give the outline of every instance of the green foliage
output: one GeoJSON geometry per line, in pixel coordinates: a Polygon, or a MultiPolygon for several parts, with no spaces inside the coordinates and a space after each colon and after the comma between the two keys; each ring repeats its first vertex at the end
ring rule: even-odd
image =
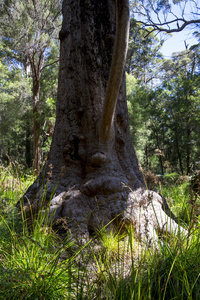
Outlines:
{"type": "Polygon", "coordinates": [[[2,165],[0,165],[0,213],[1,217],[3,217],[12,219],[13,215],[12,213],[15,209],[16,203],[23,195],[28,188],[33,182],[35,179],[35,177],[27,172],[25,174],[24,168],[20,165],[17,163],[11,163],[8,168],[7,166],[6,168],[2,165]]]}
{"type": "Polygon", "coordinates": [[[53,1],[6,1],[2,0],[0,4],[1,28],[0,51],[0,87],[2,96],[0,106],[0,121],[1,139],[0,144],[2,159],[4,163],[9,160],[21,162],[28,167],[32,167],[33,157],[33,119],[37,117],[37,121],[40,129],[40,144],[44,152],[43,159],[47,156],[54,126],[55,106],[51,105],[51,109],[46,100],[50,97],[55,102],[57,88],[58,58],[59,46],[57,37],[61,21],[61,1],[57,0],[53,1]],[[38,92],[40,95],[39,104],[37,108],[38,114],[33,114],[34,98],[38,92]],[[39,89],[36,91],[35,84],[38,80],[39,89]]]}
{"type": "Polygon", "coordinates": [[[31,145],[30,134],[29,135],[30,127],[30,123],[29,123],[32,118],[31,111],[31,94],[30,87],[28,79],[22,77],[20,71],[16,69],[10,69],[4,65],[4,71],[0,75],[3,82],[0,88],[1,97],[0,104],[1,110],[0,131],[1,137],[0,144],[3,161],[11,159],[9,158],[10,156],[14,162],[16,160],[20,163],[28,164],[26,148],[28,141],[31,145]]]}
{"type": "Polygon", "coordinates": [[[166,174],[163,179],[164,180],[164,184],[160,187],[160,193],[166,198],[172,212],[178,217],[181,222],[188,223],[192,223],[194,219],[196,219],[194,208],[191,202],[188,179],[187,177],[182,179],[177,173],[172,173],[170,174],[166,174]]]}
{"type": "Polygon", "coordinates": [[[170,184],[175,184],[176,182],[179,178],[179,174],[177,173],[169,173],[165,174],[164,178],[167,183],[170,184]]]}
{"type": "Polygon", "coordinates": [[[193,75],[192,79],[180,76],[163,83],[162,89],[157,89],[152,105],[159,103],[160,106],[156,105],[155,111],[157,111],[157,114],[152,115],[151,121],[151,125],[154,132],[152,132],[152,138],[154,135],[158,142],[158,148],[164,152],[165,160],[169,161],[175,170],[188,174],[191,170],[192,167],[198,159],[199,155],[198,139],[198,135],[200,127],[199,118],[199,106],[200,100],[198,91],[199,81],[197,77],[193,75]]]}
{"type": "Polygon", "coordinates": [[[38,60],[40,55],[46,50],[47,51],[46,56],[48,56],[51,48],[55,43],[53,38],[56,33],[61,23],[61,17],[60,12],[61,6],[61,2],[57,0],[51,1],[16,1],[7,1],[1,0],[0,11],[0,15],[2,19],[2,36],[1,38],[5,47],[5,52],[8,46],[10,51],[7,51],[7,58],[18,61],[18,63],[24,64],[26,70],[26,64],[30,64],[29,58],[34,55],[35,60],[38,60]]]}
{"type": "Polygon", "coordinates": [[[159,62],[163,59],[161,52],[159,51],[162,45],[163,41],[159,41],[154,34],[151,29],[147,29],[137,23],[137,21],[133,18],[131,18],[130,23],[130,29],[128,49],[126,65],[126,70],[128,74],[132,74],[135,78],[141,81],[145,85],[153,81],[153,79],[157,77],[158,73],[159,62]]]}
{"type": "Polygon", "coordinates": [[[167,172],[176,172],[184,174],[190,174],[195,168],[196,161],[199,161],[200,149],[199,139],[200,123],[200,113],[199,80],[197,64],[199,55],[198,48],[195,50],[189,50],[174,54],[171,60],[164,60],[162,67],[162,80],[158,86],[152,87],[143,86],[140,82],[135,80],[131,75],[127,75],[127,96],[131,131],[134,145],[140,162],[144,168],[152,170],[163,175],[167,172]]]}
{"type": "Polygon", "coordinates": [[[126,80],[127,86],[127,103],[129,115],[129,121],[132,139],[139,161],[142,162],[145,160],[145,149],[147,142],[148,144],[148,139],[150,132],[148,129],[149,117],[148,103],[151,97],[151,92],[149,88],[142,85],[138,82],[133,75],[127,73],[126,77],[127,81],[126,80]]]}

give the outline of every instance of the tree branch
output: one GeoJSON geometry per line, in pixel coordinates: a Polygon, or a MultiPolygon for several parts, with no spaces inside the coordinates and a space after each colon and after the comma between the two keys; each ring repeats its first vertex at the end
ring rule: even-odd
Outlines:
{"type": "Polygon", "coordinates": [[[56,60],[53,62],[43,66],[41,69],[41,73],[46,67],[48,67],[60,61],[59,60],[58,58],[57,60],[56,60]]]}
{"type": "Polygon", "coordinates": [[[183,19],[178,19],[167,22],[161,23],[162,24],[154,23],[151,19],[150,22],[151,22],[150,24],[146,22],[142,21],[138,21],[136,22],[145,25],[147,27],[152,27],[155,29],[153,29],[154,31],[157,30],[161,32],[171,33],[175,32],[179,32],[183,30],[186,26],[193,24],[200,24],[200,19],[187,21],[183,19]],[[168,29],[161,27],[163,26],[171,24],[179,21],[185,22],[182,25],[177,28],[168,29]]]}

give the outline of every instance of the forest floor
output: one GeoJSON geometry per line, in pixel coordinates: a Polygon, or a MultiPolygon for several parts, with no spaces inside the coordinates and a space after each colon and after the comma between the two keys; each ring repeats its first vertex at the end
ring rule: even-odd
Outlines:
{"type": "Polygon", "coordinates": [[[87,300],[98,299],[184,299],[200,299],[200,197],[192,193],[189,187],[188,178],[174,174],[167,174],[161,179],[156,175],[148,173],[146,177],[152,187],[156,188],[167,200],[172,211],[178,218],[180,224],[188,230],[188,237],[174,236],[162,236],[157,247],[150,248],[138,241],[134,236],[134,230],[130,225],[124,233],[107,232],[106,228],[102,228],[86,245],[80,245],[68,235],[62,239],[48,222],[47,214],[41,211],[31,223],[27,219],[24,211],[19,212],[16,208],[16,204],[34,179],[33,175],[23,172],[19,165],[11,165],[6,168],[0,165],[0,299],[56,299],[83,299],[87,300]]]}

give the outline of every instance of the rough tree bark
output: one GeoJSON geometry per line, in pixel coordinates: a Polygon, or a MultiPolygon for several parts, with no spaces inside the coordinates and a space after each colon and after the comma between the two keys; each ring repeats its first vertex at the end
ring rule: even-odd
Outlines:
{"type": "Polygon", "coordinates": [[[111,225],[132,223],[139,237],[149,241],[157,239],[157,231],[178,232],[178,226],[164,211],[170,212],[167,204],[157,193],[147,190],[139,167],[130,136],[126,98],[125,77],[123,70],[126,48],[126,37],[128,25],[128,0],[63,0],[63,25],[59,35],[61,43],[60,50],[60,63],[56,123],[51,147],[47,164],[34,184],[30,186],[24,197],[25,205],[39,203],[45,191],[46,202],[50,201],[50,211],[55,221],[61,218],[66,218],[69,229],[83,238],[88,237],[90,233],[114,220],[111,225]]]}

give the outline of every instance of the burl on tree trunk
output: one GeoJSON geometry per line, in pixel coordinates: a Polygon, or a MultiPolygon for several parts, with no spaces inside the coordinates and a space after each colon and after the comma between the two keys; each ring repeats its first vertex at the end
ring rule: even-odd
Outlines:
{"type": "Polygon", "coordinates": [[[111,222],[112,226],[131,223],[135,226],[136,234],[141,238],[149,241],[157,239],[157,233],[162,231],[175,233],[179,230],[177,225],[165,212],[170,213],[168,206],[161,196],[154,192],[147,190],[139,167],[130,136],[126,98],[125,77],[123,72],[128,38],[129,16],[129,0],[63,0],[63,24],[59,35],[61,43],[60,50],[60,63],[56,123],[51,147],[48,160],[45,167],[38,178],[28,190],[24,196],[25,205],[35,204],[40,202],[45,192],[46,203],[50,202],[50,213],[53,217],[54,222],[62,218],[66,218],[69,230],[78,236],[87,238],[90,233],[111,222]]]}

